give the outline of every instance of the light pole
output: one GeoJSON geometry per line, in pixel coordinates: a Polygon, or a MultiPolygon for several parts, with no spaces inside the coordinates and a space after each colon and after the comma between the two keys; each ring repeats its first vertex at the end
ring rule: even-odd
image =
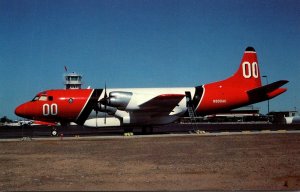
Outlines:
{"type": "MultiPolygon", "coordinates": [[[[266,78],[266,82],[268,86],[268,77],[269,76],[265,75],[261,77],[266,78]]],[[[269,99],[267,100],[268,108],[268,116],[269,114],[269,99]]]]}

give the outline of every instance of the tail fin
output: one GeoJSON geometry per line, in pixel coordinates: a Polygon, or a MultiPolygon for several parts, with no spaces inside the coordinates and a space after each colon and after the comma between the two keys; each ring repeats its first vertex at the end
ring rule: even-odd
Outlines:
{"type": "Polygon", "coordinates": [[[254,48],[252,47],[247,47],[242,58],[239,68],[234,75],[224,81],[232,86],[240,87],[244,87],[242,88],[248,90],[261,86],[261,79],[259,67],[256,52],[254,48]]]}
{"type": "Polygon", "coordinates": [[[197,95],[201,92],[202,96],[200,100],[194,100],[197,104],[196,112],[201,115],[211,114],[224,111],[263,101],[275,97],[280,94],[286,91],[286,88],[279,88],[289,81],[283,80],[272,83],[268,85],[262,86],[260,72],[258,64],[256,52],[253,47],[248,47],[245,51],[242,60],[238,69],[234,74],[234,75],[224,80],[206,84],[201,87],[197,87],[195,99],[197,95]]]}

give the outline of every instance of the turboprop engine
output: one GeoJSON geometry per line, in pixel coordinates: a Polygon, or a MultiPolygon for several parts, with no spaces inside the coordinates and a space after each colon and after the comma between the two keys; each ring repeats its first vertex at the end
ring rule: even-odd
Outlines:
{"type": "Polygon", "coordinates": [[[114,91],[109,93],[109,97],[103,97],[105,98],[101,99],[100,104],[101,104],[100,108],[103,108],[103,106],[116,108],[116,109],[120,110],[124,110],[127,106],[132,96],[132,93],[130,92],[118,91],[114,91]]]}
{"type": "Polygon", "coordinates": [[[96,107],[95,110],[96,114],[96,118],[90,119],[86,121],[85,125],[88,126],[97,126],[95,127],[101,126],[101,123],[103,124],[103,122],[98,122],[100,118],[98,118],[98,111],[106,113],[105,114],[104,119],[104,125],[106,125],[107,124],[106,120],[108,119],[108,123],[110,126],[114,126],[116,122],[119,126],[120,122],[125,123],[130,123],[130,120],[129,113],[125,111],[126,108],[129,103],[131,98],[133,94],[131,92],[119,91],[113,91],[109,93],[109,96],[107,96],[105,88],[105,93],[103,98],[98,102],[96,107]],[[116,117],[114,118],[119,120],[113,123],[112,122],[112,117],[107,118],[106,114],[115,116],[116,117]]]}

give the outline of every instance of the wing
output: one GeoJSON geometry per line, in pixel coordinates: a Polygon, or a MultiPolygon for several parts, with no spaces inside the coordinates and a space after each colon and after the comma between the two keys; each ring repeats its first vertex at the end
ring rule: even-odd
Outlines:
{"type": "Polygon", "coordinates": [[[163,94],[158,96],[157,96],[150,100],[140,105],[139,104],[140,109],[139,111],[155,113],[164,114],[168,115],[168,114],[172,112],[172,111],[185,96],[184,94],[163,94]]]}

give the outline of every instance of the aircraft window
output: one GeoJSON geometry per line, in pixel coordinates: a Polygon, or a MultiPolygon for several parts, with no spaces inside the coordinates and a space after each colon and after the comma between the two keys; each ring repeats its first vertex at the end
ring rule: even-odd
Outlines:
{"type": "Polygon", "coordinates": [[[41,101],[47,101],[47,96],[43,96],[43,95],[38,99],[41,101]]]}
{"type": "Polygon", "coordinates": [[[53,101],[53,96],[48,96],[48,100],[51,101],[53,101]]]}
{"type": "Polygon", "coordinates": [[[32,101],[36,101],[39,100],[39,96],[35,96],[32,100],[32,101]]]}

